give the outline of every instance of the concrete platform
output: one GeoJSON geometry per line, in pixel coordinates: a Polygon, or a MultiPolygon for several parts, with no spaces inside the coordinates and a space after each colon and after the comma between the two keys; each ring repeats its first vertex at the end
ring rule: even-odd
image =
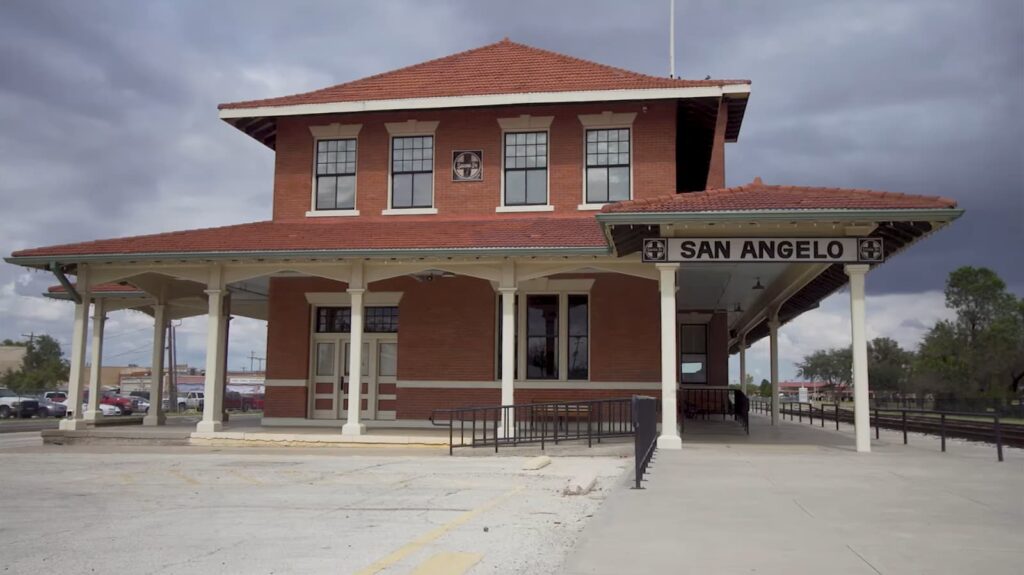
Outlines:
{"type": "Polygon", "coordinates": [[[697,422],[684,431],[682,451],[658,451],[644,490],[630,490],[627,475],[588,525],[561,571],[570,575],[640,573],[792,574],[799,573],[860,574],[913,574],[1018,573],[1024,562],[1020,526],[1024,521],[1024,450],[1007,449],[1004,463],[997,462],[993,446],[950,440],[947,453],[940,453],[938,438],[915,434],[904,447],[901,434],[884,431],[869,455],[855,452],[852,427],[844,424],[840,432],[786,421],[773,428],[764,417],[754,416],[749,437],[720,422],[697,422]]]}

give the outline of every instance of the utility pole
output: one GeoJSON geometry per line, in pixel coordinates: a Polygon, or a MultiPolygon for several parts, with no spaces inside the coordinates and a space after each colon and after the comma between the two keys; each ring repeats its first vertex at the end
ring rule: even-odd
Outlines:
{"type": "Polygon", "coordinates": [[[23,338],[24,337],[27,338],[29,341],[28,345],[31,346],[34,344],[34,340],[36,336],[35,335],[33,330],[30,334],[21,334],[23,338]]]}

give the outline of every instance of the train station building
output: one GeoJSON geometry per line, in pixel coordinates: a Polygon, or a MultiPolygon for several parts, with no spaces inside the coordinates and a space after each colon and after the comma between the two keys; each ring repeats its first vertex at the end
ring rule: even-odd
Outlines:
{"type": "MultiPolygon", "coordinates": [[[[955,220],[962,213],[950,199],[869,190],[788,186],[759,180],[726,188],[726,145],[738,142],[752,86],[747,80],[689,80],[640,74],[506,41],[308,93],[220,105],[220,118],[267,147],[275,162],[273,217],[267,221],[20,250],[6,258],[9,263],[53,272],[75,304],[70,389],[73,402],[87,384],[85,344],[92,337],[93,371],[101,362],[104,314],[120,309],[139,309],[154,317],[153,370],[162,369],[165,329],[171,319],[203,315],[208,323],[204,411],[198,432],[220,432],[229,319],[238,316],[267,320],[265,426],[322,426],[355,437],[371,426],[422,424],[435,409],[651,395],[662,398],[660,448],[679,448],[679,391],[727,387],[730,354],[739,353],[742,382],[745,349],[762,338],[771,339],[771,379],[778,387],[778,328],[849,284],[858,449],[868,451],[865,281],[870,270],[955,220]]],[[[61,425],[72,430],[98,415],[89,409],[61,425]]],[[[162,424],[158,401],[145,423],[162,424]]]]}

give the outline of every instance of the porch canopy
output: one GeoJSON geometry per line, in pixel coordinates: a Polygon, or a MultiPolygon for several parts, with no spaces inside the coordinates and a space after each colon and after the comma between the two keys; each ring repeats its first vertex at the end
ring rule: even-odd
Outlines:
{"type": "MultiPolygon", "coordinates": [[[[850,282],[855,365],[858,411],[867,416],[866,345],[863,330],[863,279],[870,265],[818,262],[642,263],[639,251],[646,238],[842,237],[883,239],[885,257],[890,257],[957,218],[962,213],[950,199],[862,190],[765,185],[758,179],[748,185],[610,204],[598,213],[549,214],[506,214],[484,218],[417,216],[270,221],[30,249],[13,253],[6,262],[56,273],[63,286],[49,295],[77,301],[72,349],[71,391],[81,393],[88,306],[95,300],[97,320],[109,309],[136,308],[155,316],[154,370],[162,366],[162,329],[169,319],[206,313],[210,321],[207,348],[207,396],[216,397],[224,360],[227,317],[232,314],[267,319],[267,278],[292,275],[318,276],[346,283],[354,311],[361,307],[367,283],[404,275],[450,273],[488,279],[500,294],[503,323],[501,377],[502,403],[512,403],[514,299],[519,283],[556,274],[602,271],[627,274],[657,281],[660,293],[663,419],[663,448],[679,445],[674,406],[679,362],[675,329],[682,313],[724,312],[728,319],[729,351],[740,353],[742,382],[745,347],[767,335],[772,339],[772,381],[778,384],[777,329],[850,282]],[[73,287],[65,274],[78,275],[73,287]]],[[[199,430],[219,430],[220,404],[209,400],[199,430]]],[[[858,448],[868,450],[867,424],[858,418],[858,448]]],[[[358,433],[358,410],[350,410],[348,431],[358,433]]],[[[358,350],[347,361],[358,367],[358,350]]]]}

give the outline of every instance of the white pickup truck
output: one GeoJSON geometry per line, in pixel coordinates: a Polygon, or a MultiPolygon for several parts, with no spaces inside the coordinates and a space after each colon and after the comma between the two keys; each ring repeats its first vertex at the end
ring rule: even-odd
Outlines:
{"type": "Polygon", "coordinates": [[[187,394],[179,395],[177,399],[178,410],[193,409],[201,411],[203,410],[204,402],[204,392],[188,392],[187,394]]]}

